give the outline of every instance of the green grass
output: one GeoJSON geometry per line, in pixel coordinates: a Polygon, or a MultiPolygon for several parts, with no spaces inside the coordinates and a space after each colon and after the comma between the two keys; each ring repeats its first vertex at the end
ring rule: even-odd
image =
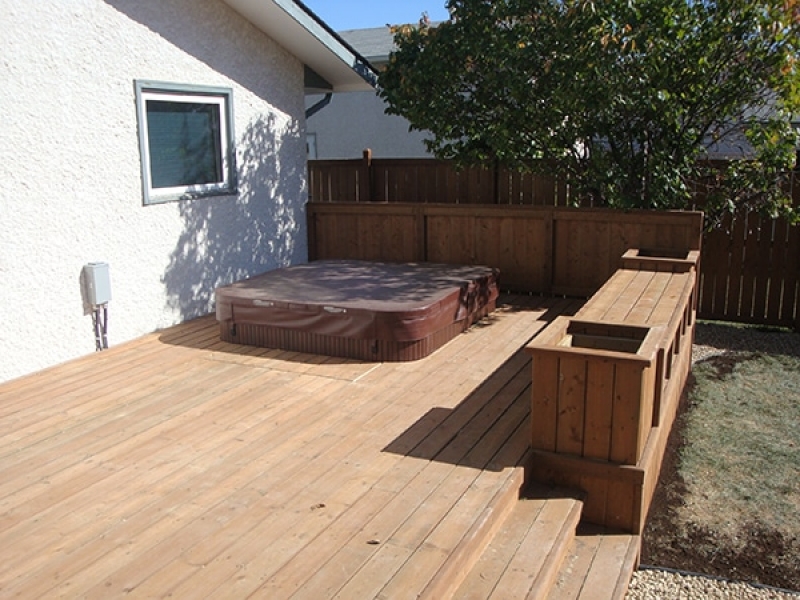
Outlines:
{"type": "Polygon", "coordinates": [[[696,382],[691,391],[683,436],[685,441],[679,458],[678,469],[687,487],[683,518],[726,534],[732,539],[737,539],[737,532],[743,523],[757,523],[791,537],[800,537],[800,478],[798,471],[800,463],[800,356],[774,356],[758,353],[738,353],[701,362],[692,368],[696,382]]]}

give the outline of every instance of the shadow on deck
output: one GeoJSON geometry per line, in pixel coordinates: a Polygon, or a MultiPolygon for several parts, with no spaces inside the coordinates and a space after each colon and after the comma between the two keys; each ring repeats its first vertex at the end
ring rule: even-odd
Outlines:
{"type": "Polygon", "coordinates": [[[576,535],[582,504],[580,494],[525,482],[530,459],[530,358],[520,349],[556,315],[574,313],[580,303],[533,297],[512,297],[486,322],[461,335],[429,357],[409,363],[367,363],[220,343],[215,320],[207,317],[0,386],[0,595],[93,597],[130,596],[309,598],[487,598],[491,597],[576,598],[590,590],[594,597],[622,598],[638,552],[638,536],[576,535]]]}

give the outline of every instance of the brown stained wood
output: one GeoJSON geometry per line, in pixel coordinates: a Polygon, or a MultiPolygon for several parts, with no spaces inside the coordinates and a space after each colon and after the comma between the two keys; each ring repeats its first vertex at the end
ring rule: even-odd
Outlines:
{"type": "Polygon", "coordinates": [[[517,589],[518,581],[524,586],[524,582],[530,584],[526,598],[532,600],[543,598],[552,587],[574,537],[581,513],[581,502],[568,498],[551,498],[543,509],[537,521],[533,523],[514,560],[506,571],[507,577],[501,580],[493,596],[499,600],[508,597],[507,589],[517,589]]]}
{"type": "Polygon", "coordinates": [[[572,234],[570,222],[554,218],[552,224],[553,255],[552,260],[552,281],[554,289],[558,289],[562,287],[572,286],[577,280],[573,275],[578,260],[577,255],[576,243],[572,234]]]}
{"type": "Polygon", "coordinates": [[[768,283],[769,289],[765,310],[767,323],[772,324],[780,324],[781,307],[781,298],[787,260],[787,241],[789,226],[784,218],[774,221],[772,253],[770,269],[772,273],[768,283]]]}
{"type": "Polygon", "coordinates": [[[632,535],[582,523],[578,529],[571,551],[559,575],[558,581],[548,596],[548,600],[624,600],[628,582],[638,564],[638,554],[641,541],[639,535],[632,535]]]}
{"type": "Polygon", "coordinates": [[[579,471],[571,477],[575,482],[570,484],[586,493],[582,515],[582,519],[589,523],[605,523],[607,518],[608,494],[609,486],[613,476],[597,476],[591,473],[582,473],[579,471]]]}
{"type": "MultiPolygon", "coordinates": [[[[324,496],[326,487],[326,478],[330,478],[330,473],[326,473],[322,477],[317,479],[314,485],[315,490],[314,493],[318,499],[320,494],[324,496]]],[[[346,443],[348,445],[355,443],[359,436],[352,436],[352,435],[347,438],[346,443]]],[[[336,474],[333,478],[328,480],[335,482],[339,482],[343,479],[341,474],[336,474]]],[[[285,516],[280,522],[280,526],[285,526],[287,523],[285,516]]],[[[336,454],[328,452],[328,455],[335,461],[336,454]]],[[[270,530],[273,536],[276,534],[274,524],[270,530]]],[[[245,527],[249,528],[252,524],[242,523],[245,527]]],[[[328,504],[327,506],[332,509],[334,504],[328,504]]],[[[312,499],[308,498],[309,505],[311,505],[312,499]]],[[[380,423],[374,423],[379,427],[383,424],[380,423]]],[[[385,468],[385,464],[383,469],[378,469],[381,473],[385,468]]],[[[313,478],[313,473],[308,474],[313,478]]],[[[287,550],[285,546],[283,550],[287,550]]]]}
{"type": "Polygon", "coordinates": [[[638,365],[630,364],[618,364],[615,375],[613,395],[613,428],[610,447],[610,460],[619,464],[636,465],[644,447],[639,445],[641,429],[649,431],[652,419],[651,415],[642,413],[647,404],[644,397],[648,395],[652,396],[653,391],[647,388],[645,374],[648,370],[638,365]]]}
{"type": "Polygon", "coordinates": [[[456,598],[522,598],[529,594],[533,597],[540,597],[543,590],[549,588],[573,537],[580,513],[580,502],[568,497],[536,500],[521,499],[508,520],[525,535],[519,536],[519,532],[505,527],[481,558],[456,594],[456,598]],[[505,543],[509,536],[512,540],[507,551],[505,543]],[[496,554],[502,555],[502,560],[496,560],[496,554]]]}
{"type": "Polygon", "coordinates": [[[432,262],[452,264],[476,264],[475,233],[475,221],[473,217],[466,215],[448,217],[432,216],[428,217],[427,246],[429,254],[428,259],[432,262]]]}
{"type": "Polygon", "coordinates": [[[540,205],[547,205],[550,198],[554,198],[554,205],[565,204],[559,201],[559,194],[557,188],[557,182],[553,177],[539,176],[535,178],[530,178],[531,198],[531,204],[540,205]]]}
{"type": "Polygon", "coordinates": [[[579,597],[588,599],[595,598],[602,594],[609,598],[623,599],[632,570],[627,570],[627,580],[620,581],[621,570],[620,566],[626,564],[631,546],[633,542],[632,536],[623,534],[617,535],[610,535],[606,534],[600,540],[594,558],[586,576],[582,592],[579,597]]]}
{"type": "MultiPolygon", "coordinates": [[[[64,454],[56,460],[49,461],[40,468],[36,468],[34,459],[26,462],[32,467],[30,471],[11,479],[13,472],[8,472],[9,480],[5,490],[16,488],[12,499],[8,497],[6,504],[9,508],[16,504],[20,507],[15,511],[15,517],[22,518],[27,514],[31,515],[47,508],[52,500],[53,495],[64,494],[69,491],[83,493],[83,486],[88,486],[90,482],[104,482],[110,477],[116,475],[118,471],[123,470],[123,466],[112,469],[101,470],[86,462],[77,461],[72,455],[70,446],[64,445],[55,448],[64,454]],[[48,472],[53,474],[46,478],[47,486],[42,486],[38,479],[48,472]]],[[[118,440],[108,435],[93,446],[99,454],[98,460],[118,460],[115,455],[109,453],[105,455],[99,452],[113,446],[118,440]]],[[[125,461],[129,460],[127,456],[135,454],[131,451],[127,451],[125,461]]],[[[144,438],[143,443],[150,444],[148,440],[144,438]]]]}
{"type": "Polygon", "coordinates": [[[609,224],[609,242],[611,249],[611,256],[616,262],[609,266],[613,269],[617,269],[621,267],[621,257],[632,248],[640,248],[646,245],[646,240],[642,239],[640,232],[641,228],[639,224],[634,224],[624,223],[614,220],[609,224]]]}
{"type": "MultiPolygon", "coordinates": [[[[437,492],[425,500],[424,509],[404,522],[386,538],[382,538],[375,560],[364,566],[339,592],[342,597],[372,597],[379,591],[385,593],[386,586],[394,586],[406,593],[415,588],[417,593],[434,577],[437,570],[447,557],[447,551],[434,545],[422,542],[436,530],[438,524],[466,492],[471,489],[477,473],[458,472],[451,468],[447,476],[439,479],[442,483],[437,492]],[[393,563],[387,562],[387,556],[393,558],[393,563]],[[370,592],[366,592],[364,586],[369,586],[370,592]],[[417,577],[423,571],[425,576],[417,577]]],[[[473,494],[465,505],[473,520],[479,512],[477,503],[480,499],[473,494]]],[[[440,463],[438,468],[444,468],[444,463],[440,463]]],[[[424,499],[418,497],[417,504],[424,499]]]]}
{"type": "Polygon", "coordinates": [[[759,280],[768,275],[768,270],[758,271],[759,247],[760,247],[759,238],[765,232],[761,231],[762,220],[759,215],[751,213],[746,216],[744,247],[744,256],[742,264],[743,275],[741,285],[741,293],[740,313],[745,320],[754,317],[754,293],[759,280]]]}
{"type": "Polygon", "coordinates": [[[459,174],[448,191],[448,198],[429,204],[393,201],[389,203],[311,203],[307,208],[317,238],[311,244],[316,259],[384,256],[383,252],[400,253],[394,243],[376,247],[380,225],[365,226],[365,218],[376,219],[375,223],[384,223],[391,217],[401,215],[412,216],[413,225],[400,224],[402,240],[425,232],[425,243],[416,245],[416,260],[470,263],[481,260],[483,249],[488,247],[487,258],[500,262],[490,265],[509,272],[509,289],[523,292],[556,293],[585,296],[594,292],[618,265],[620,252],[614,246],[628,234],[617,234],[617,226],[637,231],[654,219],[664,224],[659,227],[667,231],[674,228],[680,231],[671,238],[691,247],[700,247],[699,227],[695,239],[686,242],[686,233],[697,221],[697,213],[676,214],[635,211],[628,213],[590,209],[578,210],[548,206],[473,205],[468,186],[478,186],[488,194],[494,186],[492,177],[479,177],[476,170],[459,174]],[[506,220],[513,221],[513,246],[500,252],[494,248],[507,243],[505,234],[506,220]],[[490,243],[478,243],[479,238],[490,243]]]}
{"type": "MultiPolygon", "coordinates": [[[[615,322],[628,322],[630,313],[640,300],[651,282],[658,275],[654,272],[642,271],[636,271],[628,286],[617,295],[616,298],[610,297],[605,304],[610,305],[603,316],[603,320],[615,322]]],[[[610,295],[614,292],[607,292],[605,288],[600,292],[610,295]]]]}
{"type": "Polygon", "coordinates": [[[747,217],[742,217],[735,220],[733,224],[733,228],[730,235],[731,243],[731,256],[729,285],[725,310],[727,315],[733,315],[736,320],[739,320],[742,314],[742,278],[744,262],[746,258],[745,253],[745,248],[747,225],[747,217]]]}
{"type": "MultiPolygon", "coordinates": [[[[218,469],[211,478],[206,474],[196,486],[188,485],[177,485],[172,493],[155,487],[156,499],[159,493],[166,497],[158,499],[156,506],[161,502],[171,505],[180,506],[183,511],[199,509],[203,506],[214,507],[213,497],[220,499],[225,498],[230,492],[232,482],[225,478],[232,473],[225,469],[218,469]],[[180,498],[200,494],[204,489],[213,494],[212,498],[206,497],[204,502],[198,502],[192,505],[181,502],[180,498]]],[[[146,543],[148,535],[153,536],[151,540],[157,539],[159,529],[154,529],[153,523],[164,523],[163,517],[176,518],[179,514],[161,515],[148,509],[137,512],[134,518],[129,518],[122,529],[121,534],[140,531],[137,527],[144,527],[139,533],[134,536],[141,543],[146,543]]],[[[99,565],[114,559],[114,552],[108,553],[109,548],[92,542],[85,548],[91,552],[85,560],[92,560],[99,565]]],[[[261,448],[269,449],[268,443],[263,442],[245,446],[237,439],[233,439],[230,443],[235,447],[252,452],[261,448]]],[[[266,441],[275,443],[279,439],[270,428],[266,434],[273,433],[266,441]]],[[[258,461],[245,460],[243,464],[251,464],[253,469],[258,469],[258,461]]],[[[232,472],[238,477],[247,476],[247,469],[232,472]]],[[[193,468],[185,472],[187,476],[196,478],[197,474],[193,468]]],[[[114,549],[113,540],[102,540],[111,545],[110,549],[114,549]]],[[[62,570],[61,575],[67,582],[71,581],[62,570]]],[[[77,557],[73,555],[68,564],[74,564],[77,557]]],[[[92,572],[96,578],[98,572],[97,567],[93,567],[92,572]]],[[[74,587],[78,582],[74,580],[70,583],[74,587]]],[[[214,436],[209,436],[209,440],[216,440],[214,436]]],[[[95,489],[88,492],[100,492],[95,489]]],[[[166,557],[162,554],[162,562],[166,557]]],[[[276,472],[269,475],[276,476],[276,472]]]]}
{"type": "Polygon", "coordinates": [[[617,480],[610,480],[608,484],[606,495],[606,514],[603,524],[627,532],[639,533],[635,517],[639,512],[639,507],[641,500],[641,489],[631,486],[628,482],[617,480]]]}
{"type": "Polygon", "coordinates": [[[575,538],[569,555],[567,556],[553,588],[547,597],[548,600],[577,600],[584,586],[585,574],[590,570],[602,538],[597,535],[583,535],[579,533],[575,538]]]}
{"type": "MultiPolygon", "coordinates": [[[[411,506],[401,508],[398,515],[389,515],[382,511],[385,501],[373,511],[360,503],[357,509],[349,511],[347,519],[338,521],[312,542],[304,552],[314,556],[322,563],[332,550],[341,547],[342,543],[371,546],[370,539],[381,542],[374,557],[378,557],[387,544],[395,544],[406,549],[411,557],[416,547],[413,540],[426,535],[438,515],[452,505],[453,500],[470,480],[470,474],[457,472],[452,466],[441,463],[434,463],[410,483],[418,483],[418,495],[405,495],[411,506]],[[360,513],[375,514],[379,509],[384,519],[396,524],[392,530],[377,531],[375,537],[353,537],[354,524],[361,519],[360,513]],[[432,481],[455,483],[451,489],[438,488],[432,481]],[[404,516],[405,520],[397,519],[404,516]]],[[[270,596],[285,593],[294,589],[308,578],[306,560],[295,560],[275,574],[262,589],[270,596]]],[[[330,559],[330,569],[349,570],[351,574],[357,572],[359,567],[370,568],[361,561],[352,566],[335,562],[337,557],[330,559]]],[[[374,574],[376,579],[390,577],[392,570],[374,574]]],[[[402,561],[394,567],[396,569],[406,561],[402,561]]]]}
{"type": "MultiPolygon", "coordinates": [[[[463,515],[475,513],[474,509],[464,510],[449,510],[443,519],[424,541],[424,547],[453,548],[460,547],[461,551],[451,553],[430,583],[426,587],[423,595],[438,599],[441,590],[447,589],[463,570],[464,561],[482,548],[481,539],[500,525],[498,520],[507,511],[497,507],[510,506],[508,500],[513,500],[522,481],[522,470],[515,473],[507,468],[504,472],[489,464],[489,470],[481,473],[467,489],[457,480],[447,480],[442,487],[448,494],[437,493],[438,502],[445,501],[441,508],[446,509],[448,504],[447,498],[457,499],[458,505],[462,505],[473,492],[483,494],[487,492],[501,498],[487,503],[484,510],[467,533],[463,534],[463,515]],[[505,491],[492,491],[495,486],[485,484],[499,478],[506,480],[510,475],[515,482],[505,491]]],[[[437,458],[446,462],[456,462],[458,455],[463,455],[459,463],[479,467],[478,457],[487,453],[479,448],[498,448],[492,460],[496,465],[518,464],[527,447],[527,437],[522,423],[527,412],[528,397],[527,390],[523,388],[516,393],[512,409],[504,412],[493,427],[479,440],[472,442],[476,446],[465,445],[456,437],[446,451],[439,454],[437,458]]],[[[410,537],[408,531],[397,532],[390,540],[392,544],[402,542],[406,546],[422,543],[423,530],[419,531],[419,518],[417,521],[416,534],[410,537]]],[[[417,553],[409,559],[411,566],[421,559],[427,566],[428,558],[417,553]]],[[[403,581],[405,571],[418,572],[415,567],[404,566],[396,577],[403,581]]],[[[435,516],[437,511],[433,511],[434,502],[426,501],[426,509],[435,516]]],[[[383,570],[388,567],[381,562],[383,570]]]]}
{"type": "Polygon", "coordinates": [[[521,498],[516,504],[513,510],[487,549],[483,552],[458,589],[454,596],[460,600],[484,600],[490,597],[504,573],[515,556],[520,545],[528,536],[531,526],[537,519],[547,501],[545,498],[521,498]]]}
{"type": "MultiPolygon", "coordinates": [[[[638,434],[636,445],[637,465],[641,458],[646,447],[649,437],[653,434],[652,423],[655,419],[655,400],[656,370],[654,365],[645,369],[642,377],[640,403],[640,412],[638,434]]],[[[682,372],[678,381],[684,384],[688,373],[682,372]]]]}
{"type": "Polygon", "coordinates": [[[629,270],[618,270],[614,274],[606,283],[601,290],[594,294],[586,304],[581,308],[576,317],[586,320],[593,321],[605,320],[607,314],[611,309],[618,302],[620,297],[629,286],[636,276],[638,272],[629,270]]]}
{"type": "MultiPolygon", "coordinates": [[[[671,428],[675,420],[679,404],[683,380],[688,374],[691,361],[691,351],[688,347],[677,359],[675,370],[680,374],[668,382],[664,395],[666,402],[662,406],[662,419],[659,427],[654,427],[647,441],[640,463],[644,477],[642,481],[642,500],[640,513],[642,518],[646,517],[658,479],[659,474],[671,428]]],[[[645,524],[642,519],[641,525],[645,524]]]]}
{"type": "MultiPolygon", "coordinates": [[[[454,549],[458,548],[465,534],[465,527],[468,532],[479,515],[479,521],[485,521],[486,508],[495,496],[495,486],[492,481],[504,480],[511,473],[509,468],[508,473],[484,471],[472,486],[463,487],[460,481],[446,481],[445,486],[458,493],[457,503],[451,505],[455,510],[448,510],[440,515],[439,521],[422,537],[401,537],[400,542],[407,545],[416,543],[414,553],[401,567],[381,591],[383,597],[436,598],[441,597],[434,585],[428,593],[426,582],[435,582],[437,574],[447,562],[454,549]]],[[[437,511],[426,505],[425,515],[436,515],[437,511]]],[[[515,486],[518,490],[522,483],[522,474],[520,470],[515,486]]],[[[445,580],[441,586],[446,589],[451,581],[445,580]]],[[[455,588],[460,578],[455,583],[455,588]]]]}
{"type": "Polygon", "coordinates": [[[777,222],[763,218],[760,221],[758,243],[749,252],[755,263],[754,271],[757,273],[753,291],[753,302],[752,317],[760,322],[768,320],[767,311],[770,282],[781,277],[775,270],[778,251],[774,246],[773,237],[777,222]]]}
{"type": "Polygon", "coordinates": [[[556,452],[581,456],[582,455],[586,394],[586,360],[581,357],[562,357],[559,362],[559,385],[557,407],[556,436],[556,452]]]}
{"type": "MultiPolygon", "coordinates": [[[[800,332],[800,227],[792,225],[789,229],[786,247],[786,262],[783,281],[783,292],[781,301],[782,307],[782,322],[800,332]],[[791,317],[792,312],[791,307],[795,307],[795,319],[793,323],[791,317]]],[[[795,199],[800,192],[795,191],[795,199]]]]}
{"type": "MultiPolygon", "coordinates": [[[[152,341],[159,334],[152,334],[140,340],[132,342],[131,348],[136,347],[141,351],[135,353],[127,352],[124,357],[120,357],[120,350],[113,348],[94,355],[97,369],[87,376],[83,360],[77,359],[56,367],[58,374],[57,378],[51,376],[51,368],[4,384],[0,388],[0,396],[3,400],[0,410],[0,415],[6,414],[20,406],[26,407],[37,406],[30,401],[37,397],[47,399],[47,406],[52,406],[54,399],[59,400],[74,396],[78,393],[92,394],[96,389],[112,386],[122,380],[130,381],[153,372],[152,351],[147,349],[146,340],[152,341]]],[[[167,359],[166,368],[171,364],[179,363],[186,358],[179,348],[167,359]]],[[[213,317],[196,322],[213,322],[213,317]]],[[[213,339],[219,339],[215,332],[211,332],[213,339]]],[[[208,332],[209,328],[203,330],[208,332]]]]}
{"type": "Polygon", "coordinates": [[[586,408],[584,432],[583,457],[610,460],[614,404],[615,365],[611,361],[595,360],[589,360],[587,367],[587,379],[590,383],[589,393],[591,400],[586,402],[586,408]]]}
{"type": "MultiPolygon", "coordinates": [[[[163,332],[13,384],[14,409],[0,419],[0,427],[9,427],[6,419],[25,420],[24,434],[6,447],[9,452],[0,463],[0,502],[15,509],[3,515],[5,527],[0,533],[0,581],[5,592],[40,598],[62,592],[71,595],[189,595],[201,588],[219,598],[262,590],[264,575],[280,575],[287,588],[275,588],[275,597],[284,597],[310,580],[325,581],[325,569],[336,566],[335,557],[354,556],[363,565],[388,564],[361,535],[390,531],[401,507],[417,507],[401,522],[411,530],[438,532],[431,540],[457,547],[474,527],[508,477],[496,468],[519,463],[528,444],[529,360],[522,353],[503,366],[546,322],[539,320],[545,310],[571,310],[572,304],[525,298],[529,308],[517,311],[498,310],[487,326],[475,328],[416,364],[381,365],[248,349],[217,342],[213,317],[163,332]],[[414,525],[415,514],[425,510],[429,501],[441,506],[448,519],[414,525]],[[407,455],[389,449],[410,435],[418,437],[407,455]],[[481,458],[480,438],[487,448],[508,447],[508,453],[481,458]],[[97,364],[102,364],[106,381],[84,385],[97,364]],[[461,447],[463,466],[435,447],[461,447]],[[469,432],[474,422],[473,447],[454,432],[469,432]],[[457,490],[478,486],[463,503],[457,490]],[[431,426],[416,431],[433,408],[431,426]],[[477,463],[491,461],[484,477],[477,463]],[[414,448],[431,454],[426,458],[413,456],[414,448]],[[434,443],[438,426],[443,426],[441,442],[434,443]],[[27,457],[28,463],[15,463],[16,456],[27,457]],[[58,390],[53,398],[41,390],[58,390]],[[489,430],[481,436],[479,422],[489,430]]],[[[444,549],[439,568],[449,561],[444,549]]],[[[428,582],[412,583],[421,590],[428,582]]]]}
{"type": "MultiPolygon", "coordinates": [[[[558,377],[558,409],[548,424],[531,422],[534,453],[533,477],[542,481],[577,487],[588,493],[583,514],[587,520],[637,533],[641,530],[653,491],[652,482],[663,455],[657,425],[671,426],[673,416],[671,412],[688,373],[694,324],[695,274],[694,269],[660,270],[644,263],[617,271],[572,319],[560,317],[526,348],[536,364],[539,355],[551,355],[550,373],[541,373],[538,378],[558,377]],[[540,448],[536,440],[544,439],[549,427],[556,430],[556,448],[540,448]],[[591,367],[594,361],[606,361],[612,370],[591,367]],[[572,458],[559,470],[557,457],[572,458]],[[630,479],[631,472],[643,480],[630,479]],[[608,460],[608,470],[599,467],[608,460]],[[581,430],[577,436],[574,432],[579,423],[581,430]]],[[[531,406],[534,414],[543,397],[534,389],[531,406]]]]}
{"type": "Polygon", "coordinates": [[[728,281],[729,261],[730,257],[728,252],[730,240],[725,231],[717,229],[705,234],[703,240],[703,252],[699,267],[700,289],[699,287],[700,300],[698,310],[709,317],[716,315],[720,316],[725,314],[725,303],[728,281]]]}
{"type": "Polygon", "coordinates": [[[556,445],[558,414],[559,382],[559,360],[557,356],[540,353],[535,356],[532,362],[532,382],[531,435],[533,448],[541,450],[556,451],[556,445]]]}
{"type": "MultiPolygon", "coordinates": [[[[467,427],[474,423],[484,409],[500,395],[509,395],[512,401],[524,392],[530,384],[528,376],[529,360],[524,354],[518,353],[506,362],[494,376],[487,380],[465,401],[459,404],[458,409],[436,420],[436,426],[422,432],[418,435],[406,437],[403,441],[403,447],[418,456],[429,457],[436,456],[461,433],[463,438],[467,427]]],[[[508,406],[504,401],[503,406],[508,406]]]]}
{"type": "Polygon", "coordinates": [[[63,417],[61,423],[51,422],[48,427],[35,435],[18,440],[15,453],[5,456],[4,482],[0,485],[0,495],[15,490],[15,495],[28,511],[33,509],[30,499],[19,495],[27,490],[28,486],[41,480],[46,473],[50,473],[48,489],[56,489],[54,479],[62,476],[63,470],[68,468],[73,470],[63,476],[65,480],[74,482],[77,478],[76,469],[99,475],[95,468],[74,456],[77,448],[91,456],[110,448],[115,450],[120,441],[135,437],[138,433],[151,432],[153,427],[172,425],[170,418],[162,414],[164,398],[170,398],[174,414],[179,416],[194,415],[200,410],[207,410],[209,399],[218,395],[224,400],[225,385],[220,377],[226,372],[225,367],[219,367],[204,376],[201,371],[190,372],[184,384],[190,381],[206,387],[205,394],[179,394],[175,392],[164,394],[145,393],[137,403],[134,397],[130,403],[119,408],[106,406],[103,413],[87,412],[78,414],[82,427],[65,427],[63,417]],[[121,414],[132,420],[124,429],[120,427],[121,414]]]}
{"type": "Polygon", "coordinates": [[[679,318],[686,306],[691,307],[690,299],[694,288],[695,277],[693,272],[677,274],[670,274],[670,279],[662,295],[661,301],[653,309],[647,323],[653,325],[666,325],[671,323],[676,316],[679,318]]]}
{"type": "MultiPolygon", "coordinates": [[[[480,510],[478,518],[474,520],[466,533],[459,538],[459,531],[463,530],[463,515],[465,511],[452,511],[448,516],[448,521],[444,521],[426,542],[439,547],[452,548],[444,562],[422,591],[420,597],[435,600],[449,595],[461,584],[479,558],[495,538],[499,530],[519,503],[519,493],[524,484],[524,472],[522,468],[518,468],[504,477],[498,473],[482,474],[476,482],[476,489],[489,485],[496,487],[493,482],[498,478],[504,478],[504,483],[480,510]],[[459,540],[454,544],[453,539],[459,540]]],[[[465,503],[461,502],[459,509],[464,507],[465,503]]],[[[517,439],[524,439],[521,435],[517,439]]]]}
{"type": "MultiPolygon", "coordinates": [[[[385,504],[375,518],[364,526],[343,544],[331,544],[330,540],[319,546],[322,553],[331,547],[342,547],[330,560],[331,568],[321,569],[298,589],[303,597],[330,597],[341,588],[369,562],[373,564],[384,542],[393,540],[393,535],[411,519],[417,510],[427,510],[432,478],[428,469],[428,473],[420,472],[420,475],[385,504]],[[377,543],[369,544],[370,539],[377,543]]],[[[432,463],[431,469],[441,469],[444,465],[432,463]]],[[[299,576],[302,572],[302,563],[297,563],[301,568],[299,576]]]]}
{"type": "Polygon", "coordinates": [[[656,273],[648,283],[642,294],[634,306],[627,315],[627,320],[632,323],[651,323],[650,317],[664,296],[665,290],[671,278],[671,273],[656,273]]]}
{"type": "Polygon", "coordinates": [[[585,270],[582,278],[586,283],[586,289],[597,289],[601,287],[612,273],[617,269],[621,254],[626,249],[617,249],[610,246],[610,231],[611,219],[595,223],[580,234],[585,243],[581,258],[582,264],[585,270]]]}
{"type": "Polygon", "coordinates": [[[487,218],[476,221],[476,263],[497,266],[501,272],[500,285],[505,289],[543,289],[547,286],[543,270],[544,261],[531,261],[529,257],[541,257],[545,255],[545,224],[543,220],[531,219],[522,219],[509,217],[487,218]]]}
{"type": "MultiPolygon", "coordinates": [[[[768,235],[740,237],[737,231],[732,239],[727,230],[728,222],[719,229],[703,235],[700,315],[704,318],[731,320],[758,319],[766,324],[792,325],[798,302],[797,294],[798,268],[797,263],[779,269],[780,253],[786,246],[772,241],[768,235]]],[[[383,201],[390,200],[393,205],[412,202],[423,207],[432,202],[451,204],[454,209],[496,202],[503,206],[488,206],[492,208],[510,207],[546,208],[551,218],[556,206],[563,205],[568,193],[564,185],[544,175],[499,173],[501,196],[496,199],[493,194],[494,173],[472,169],[457,174],[446,162],[438,161],[387,161],[393,171],[391,185],[384,183],[381,197],[372,198],[383,201]],[[391,186],[392,198],[385,196],[391,186]]],[[[547,245],[558,250],[552,260],[545,260],[544,271],[553,273],[555,277],[546,279],[546,289],[519,290],[524,291],[591,294],[594,288],[581,289],[577,284],[581,278],[570,261],[559,254],[565,240],[572,236],[588,237],[594,227],[608,227],[608,233],[592,257],[609,256],[611,269],[616,267],[616,254],[632,246],[652,246],[701,248],[702,215],[698,213],[663,213],[654,218],[648,211],[611,212],[600,209],[583,210],[558,212],[556,243],[547,245]],[[567,221],[594,221],[597,225],[563,224],[567,221]]],[[[336,241],[336,230],[324,231],[313,213],[315,205],[335,206],[336,202],[357,201],[359,180],[363,160],[350,161],[311,161],[309,172],[312,201],[310,208],[309,229],[314,237],[310,242],[311,259],[318,258],[320,237],[336,241]],[[332,174],[337,170],[343,172],[341,177],[332,174]]],[[[379,180],[381,171],[390,168],[372,160],[373,177],[379,180]]],[[[769,223],[764,226],[764,232],[770,230],[773,224],[769,223]]],[[[785,223],[778,219],[775,226],[784,227],[785,223]]],[[[542,264],[537,264],[532,270],[539,271],[542,264]]]]}

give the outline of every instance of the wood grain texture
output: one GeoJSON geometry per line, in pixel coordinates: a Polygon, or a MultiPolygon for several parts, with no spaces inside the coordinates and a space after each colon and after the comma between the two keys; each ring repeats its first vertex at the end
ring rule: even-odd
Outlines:
{"type": "Polygon", "coordinates": [[[574,302],[520,296],[514,307],[507,305],[430,356],[414,363],[371,363],[221,343],[213,315],[0,386],[0,585],[3,594],[27,597],[194,596],[201,589],[206,596],[240,598],[253,594],[279,598],[347,597],[346,590],[447,590],[462,577],[520,493],[529,446],[530,358],[520,349],[557,313],[576,309],[574,302]]]}

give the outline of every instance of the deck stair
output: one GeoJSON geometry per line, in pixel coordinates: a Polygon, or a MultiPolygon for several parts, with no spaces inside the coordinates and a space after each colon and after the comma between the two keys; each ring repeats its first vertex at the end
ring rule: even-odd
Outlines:
{"type": "Polygon", "coordinates": [[[547,600],[624,600],[632,574],[638,564],[641,542],[640,535],[611,531],[599,526],[581,523],[578,528],[570,550],[565,559],[547,600]]]}
{"type": "Polygon", "coordinates": [[[475,547],[465,551],[472,566],[460,575],[456,572],[448,573],[450,588],[437,588],[434,594],[425,593],[422,597],[455,598],[459,600],[482,600],[515,598],[533,600],[623,600],[632,574],[638,563],[640,536],[608,530],[598,526],[579,522],[583,504],[578,492],[534,483],[527,486],[517,499],[502,524],[494,528],[494,536],[488,531],[483,540],[473,539],[475,547]]]}

